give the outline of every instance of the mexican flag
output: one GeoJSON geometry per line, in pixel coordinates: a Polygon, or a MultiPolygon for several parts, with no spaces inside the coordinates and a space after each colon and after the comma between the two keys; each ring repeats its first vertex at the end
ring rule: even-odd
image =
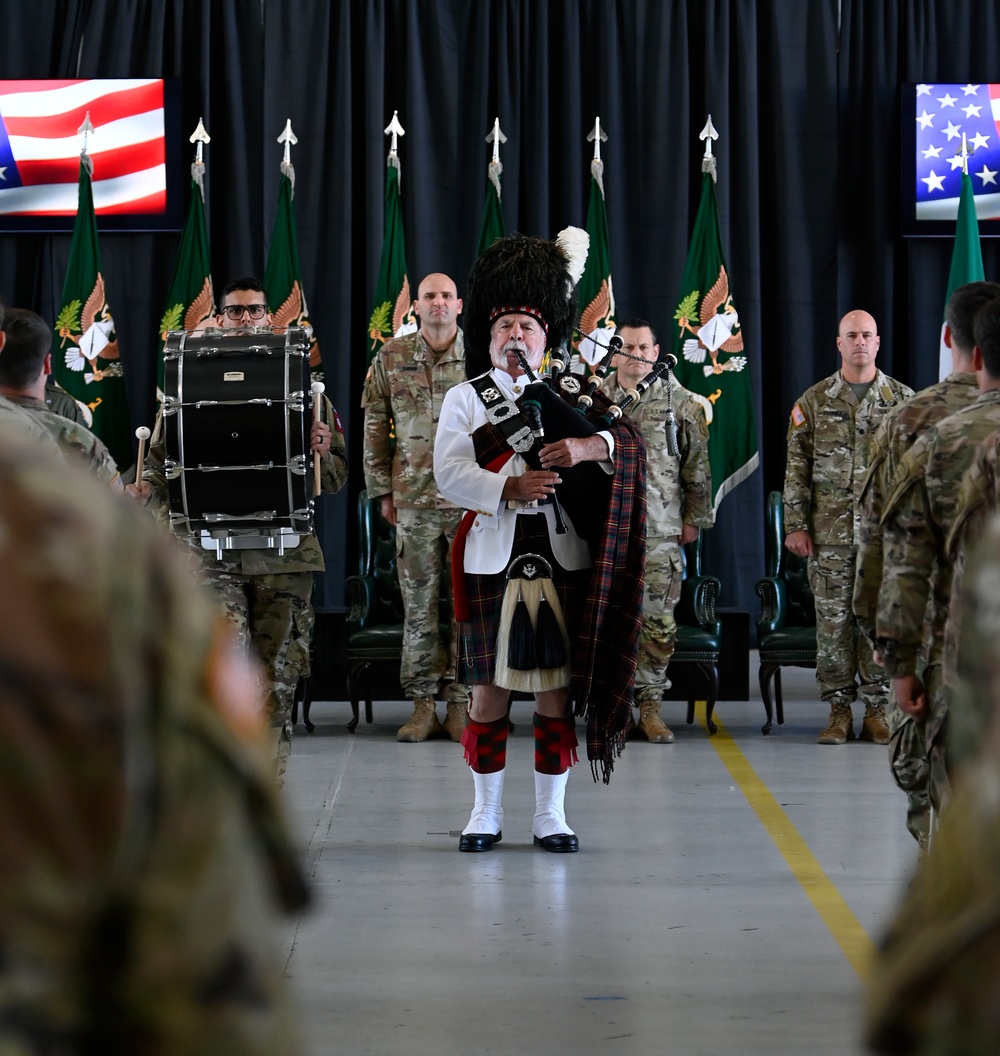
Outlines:
{"type": "Polygon", "coordinates": [[[163,369],[162,346],[169,331],[196,329],[213,322],[215,312],[208,234],[204,206],[204,193],[201,173],[192,177],[190,200],[178,251],[178,257],[160,324],[161,347],[157,365],[157,394],[162,400],[163,369]]]}
{"type": "Polygon", "coordinates": [[[412,308],[412,296],[405,259],[405,244],[399,182],[399,162],[397,154],[390,153],[387,162],[387,176],[385,193],[384,234],[380,266],[369,326],[369,345],[367,359],[369,365],[382,344],[391,338],[403,327],[416,328],[416,320],[412,308]]]}
{"type": "Polygon", "coordinates": [[[595,158],[591,164],[590,196],[585,227],[590,239],[589,249],[585,269],[578,284],[578,296],[581,312],[578,328],[582,337],[578,345],[581,356],[590,366],[596,366],[604,357],[608,342],[613,335],[615,326],[615,307],[610,262],[610,247],[603,181],[603,161],[595,158]]]}
{"type": "Polygon", "coordinates": [[[676,377],[704,408],[709,426],[709,448],[715,509],[727,493],[754,471],[759,463],[753,401],[738,313],[733,300],[723,252],[715,192],[715,179],[712,171],[703,171],[701,197],[689,248],[672,334],[671,350],[677,358],[676,377]]]}
{"type": "Polygon", "coordinates": [[[307,332],[310,350],[310,366],[314,380],[323,381],[323,375],[319,346],[310,320],[301,277],[293,199],[294,191],[292,180],[284,165],[279,187],[278,204],[264,278],[264,286],[271,304],[274,327],[301,327],[307,332]]]}
{"type": "MultiPolygon", "coordinates": [[[[972,181],[967,172],[963,171],[951,265],[945,301],[945,306],[957,287],[974,281],[984,281],[985,275],[972,181]]],[[[942,322],[940,346],[939,379],[945,378],[952,370],[951,350],[944,344],[944,322],[942,322]]]]}
{"type": "Polygon", "coordinates": [[[82,405],[88,424],[106,445],[120,468],[129,467],[133,460],[126,395],[115,325],[108,305],[100,257],[91,181],[91,159],[82,154],[78,190],[78,206],[67,265],[67,271],[56,321],[53,366],[55,380],[82,405]]]}
{"type": "Polygon", "coordinates": [[[476,259],[495,241],[507,234],[501,200],[500,174],[502,170],[500,163],[491,161],[488,168],[488,182],[479,238],[476,251],[476,259]]]}

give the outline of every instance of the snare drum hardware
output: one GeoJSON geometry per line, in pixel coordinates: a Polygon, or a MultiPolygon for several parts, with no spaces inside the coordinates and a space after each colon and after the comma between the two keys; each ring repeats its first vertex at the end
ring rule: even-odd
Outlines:
{"type": "Polygon", "coordinates": [[[309,438],[312,419],[308,340],[303,328],[216,330],[169,332],[164,350],[164,467],[168,486],[171,524],[178,530],[200,535],[206,549],[276,548],[280,551],[298,545],[301,535],[313,532],[312,461],[309,438]]]}

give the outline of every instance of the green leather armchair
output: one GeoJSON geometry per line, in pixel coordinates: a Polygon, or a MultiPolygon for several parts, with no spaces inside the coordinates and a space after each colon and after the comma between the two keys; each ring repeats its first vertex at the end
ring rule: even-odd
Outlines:
{"type": "Polygon", "coordinates": [[[757,625],[757,636],[759,655],[759,681],[766,714],[762,734],[768,734],[772,727],[775,709],[778,724],[784,723],[781,683],[781,667],[786,666],[815,668],[817,648],[815,606],[808,580],[806,560],[793,554],[784,547],[783,501],[781,492],[774,491],[768,494],[766,510],[765,551],[766,576],[757,582],[755,589],[761,601],[761,610],[757,625]],[[774,709],[772,705],[771,685],[774,689],[774,709]]]}
{"type": "MultiPolygon", "coordinates": [[[[703,676],[706,684],[706,725],[711,734],[718,730],[712,718],[719,688],[719,665],[721,649],[721,624],[716,615],[715,605],[721,585],[719,578],[702,574],[702,554],[703,534],[700,530],[697,539],[681,548],[684,565],[684,575],[680,600],[675,610],[677,633],[674,652],[669,665],[694,664],[703,676]]],[[[695,697],[693,679],[688,701],[687,724],[694,723],[695,697]]]]}
{"type": "MultiPolygon", "coordinates": [[[[359,703],[363,691],[365,706],[365,721],[369,724],[373,722],[371,677],[375,669],[383,668],[382,674],[398,682],[402,651],[404,620],[403,603],[397,573],[395,528],[381,516],[380,499],[371,499],[364,489],[358,499],[359,573],[347,579],[345,585],[350,608],[347,617],[347,685],[353,716],[348,728],[353,732],[359,723],[359,703]]],[[[444,620],[440,627],[444,640],[451,633],[448,621],[444,620]]]]}
{"type": "Polygon", "coordinates": [[[403,634],[403,603],[397,575],[395,528],[381,516],[379,499],[371,499],[365,489],[358,496],[359,573],[345,580],[349,608],[347,619],[347,686],[352,708],[352,720],[347,728],[353,732],[358,725],[360,690],[364,690],[366,723],[372,723],[372,695],[368,676],[373,665],[387,665],[398,670],[401,659],[403,634]]]}

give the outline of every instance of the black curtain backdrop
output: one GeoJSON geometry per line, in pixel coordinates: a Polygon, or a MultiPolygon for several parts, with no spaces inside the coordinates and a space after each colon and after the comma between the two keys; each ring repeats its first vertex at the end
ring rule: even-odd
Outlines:
{"type": "MultiPolygon", "coordinates": [[[[880,366],[917,388],[936,380],[940,320],[951,255],[950,239],[900,239],[900,82],[1000,81],[1000,9],[988,0],[397,0],[30,0],[6,3],[0,53],[4,77],[179,77],[186,136],[202,116],[213,140],[206,150],[208,215],[216,286],[239,272],[263,273],[276,204],[281,150],[275,139],[289,117],[295,131],[296,207],[304,283],[334,399],[348,432],[352,479],[343,494],[322,500],[321,535],[329,566],[316,605],[323,612],[343,607],[343,580],[355,565],[354,503],[362,485],[359,395],[365,367],[367,325],[381,248],[387,124],[395,108],[407,133],[400,143],[404,216],[411,281],[434,269],[453,274],[462,290],[477,240],[490,150],[484,139],[497,115],[505,132],[503,202],[508,229],[546,235],[585,220],[592,146],[585,139],[597,115],[610,138],[603,148],[614,282],[619,314],[645,315],[666,338],[676,301],[699,189],[702,127],[709,112],[720,134],[718,198],[726,255],[749,358],[761,446],[761,469],[724,502],[706,548],[706,567],[724,583],[720,604],[756,613],[753,584],[763,571],[763,502],[767,491],[782,486],[788,411],[803,389],[838,366],[835,338],[839,315],[856,306],[872,311],[882,331],[880,366]]],[[[133,426],[151,422],[157,327],[176,257],[177,234],[102,234],[104,271],[122,350],[133,426]]],[[[32,307],[52,319],[64,277],[69,235],[0,235],[0,293],[7,304],[32,307]]],[[[997,241],[983,241],[987,277],[999,276],[997,241]]]]}

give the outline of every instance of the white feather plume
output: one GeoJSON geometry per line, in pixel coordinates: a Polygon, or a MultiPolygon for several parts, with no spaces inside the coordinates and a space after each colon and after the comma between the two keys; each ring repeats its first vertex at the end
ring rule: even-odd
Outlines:
{"type": "Polygon", "coordinates": [[[559,232],[556,238],[556,243],[567,258],[567,270],[574,286],[578,283],[584,271],[588,254],[590,239],[588,233],[582,228],[570,226],[559,232]]]}

